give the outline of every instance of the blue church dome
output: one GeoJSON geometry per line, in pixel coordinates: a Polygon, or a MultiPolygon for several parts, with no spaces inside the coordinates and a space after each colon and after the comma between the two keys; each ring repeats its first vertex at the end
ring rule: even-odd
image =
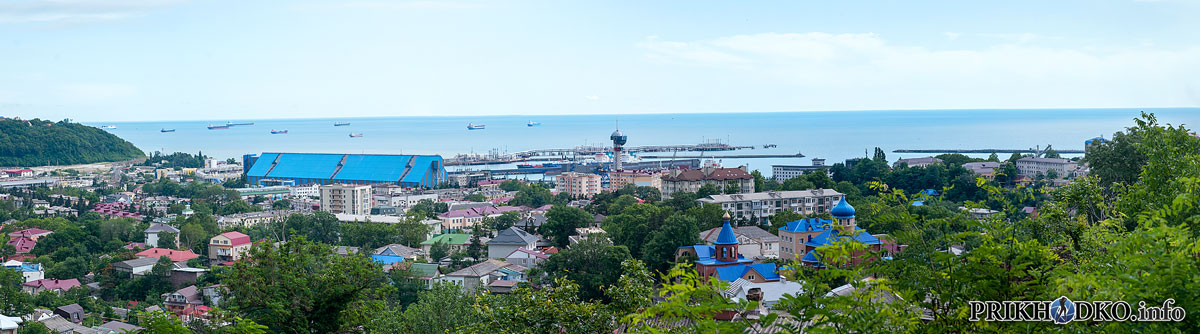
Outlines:
{"type": "Polygon", "coordinates": [[[855,210],[847,201],[844,196],[839,203],[831,210],[831,215],[835,218],[853,218],[855,215],[855,210]]]}
{"type": "Polygon", "coordinates": [[[721,230],[715,243],[713,244],[720,245],[726,245],[737,244],[739,243],[733,230],[728,220],[726,220],[721,230]]]}

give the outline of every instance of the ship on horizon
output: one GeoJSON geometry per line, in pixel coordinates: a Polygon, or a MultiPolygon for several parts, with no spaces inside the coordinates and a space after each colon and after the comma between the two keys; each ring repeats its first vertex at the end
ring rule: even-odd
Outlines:
{"type": "Polygon", "coordinates": [[[540,122],[536,122],[530,121],[527,123],[527,127],[534,127],[541,126],[541,124],[540,122]]]}
{"type": "Polygon", "coordinates": [[[114,129],[118,128],[114,125],[106,125],[101,128],[105,129],[114,129]]]}
{"type": "Polygon", "coordinates": [[[253,126],[254,124],[253,122],[245,123],[239,123],[227,122],[226,126],[230,127],[237,126],[253,126]]]}
{"type": "Polygon", "coordinates": [[[351,133],[350,132],[349,137],[354,138],[358,138],[363,137],[363,135],[362,133],[354,134],[356,133],[351,133]]]}
{"type": "Polygon", "coordinates": [[[206,127],[210,130],[225,129],[229,129],[230,127],[230,125],[216,125],[210,124],[206,127]]]}
{"type": "Polygon", "coordinates": [[[348,126],[351,124],[348,122],[336,122],[332,125],[335,126],[348,126]]]}
{"type": "Polygon", "coordinates": [[[171,133],[177,131],[174,129],[170,129],[162,128],[160,131],[160,132],[165,133],[171,133]]]}
{"type": "Polygon", "coordinates": [[[468,130],[478,130],[485,129],[486,125],[484,124],[477,124],[469,123],[467,127],[468,130]]]}
{"type": "Polygon", "coordinates": [[[273,129],[269,132],[272,134],[287,134],[288,132],[289,131],[285,129],[283,130],[277,130],[273,129]]]}

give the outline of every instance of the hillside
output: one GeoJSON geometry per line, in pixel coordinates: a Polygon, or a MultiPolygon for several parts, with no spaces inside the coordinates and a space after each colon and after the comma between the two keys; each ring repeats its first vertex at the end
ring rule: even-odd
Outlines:
{"type": "Polygon", "coordinates": [[[24,120],[2,119],[0,123],[0,166],[25,166],[62,165],[120,161],[143,157],[144,153],[131,143],[101,129],[67,121],[53,122],[36,119],[32,120],[24,120]]]}

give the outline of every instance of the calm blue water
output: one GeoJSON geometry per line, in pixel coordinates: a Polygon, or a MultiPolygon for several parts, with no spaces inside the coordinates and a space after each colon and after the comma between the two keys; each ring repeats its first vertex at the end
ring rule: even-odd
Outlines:
{"type": "MultiPolygon", "coordinates": [[[[89,123],[98,126],[112,124],[118,127],[109,131],[133,143],[144,151],[199,152],[221,158],[238,158],[247,153],[276,152],[438,154],[449,157],[459,153],[484,153],[492,149],[511,152],[542,148],[561,148],[587,144],[606,144],[617,120],[622,131],[629,137],[627,146],[683,144],[696,144],[708,139],[719,139],[733,145],[753,145],[759,149],[735,151],[746,154],[802,152],[806,158],[724,160],[726,166],[746,164],[769,175],[771,164],[809,164],[812,157],[826,158],[830,163],[864,155],[864,151],[879,146],[887,151],[889,160],[927,155],[890,153],[894,149],[949,148],[1026,148],[1049,144],[1058,149],[1082,149],[1083,141],[1098,136],[1110,137],[1112,133],[1132,125],[1139,109],[1053,109],[1047,110],[843,111],[779,113],[539,116],[415,117],[321,119],[274,119],[89,123]],[[223,124],[227,121],[254,122],[254,126],[217,130],[205,129],[208,124],[223,124]],[[467,131],[466,124],[487,124],[487,130],[467,131]],[[287,135],[270,135],[270,129],[288,129],[287,135]],[[351,126],[333,127],[334,121],[349,121],[351,126]],[[526,121],[542,122],[541,127],[526,127],[526,121]],[[761,149],[762,144],[778,144],[776,149],[761,149]],[[159,133],[161,128],[175,128],[175,133],[159,133]],[[365,134],[360,138],[349,138],[349,132],[365,134]]],[[[1184,109],[1151,109],[1162,122],[1190,125],[1200,123],[1200,108],[1184,109]]]]}

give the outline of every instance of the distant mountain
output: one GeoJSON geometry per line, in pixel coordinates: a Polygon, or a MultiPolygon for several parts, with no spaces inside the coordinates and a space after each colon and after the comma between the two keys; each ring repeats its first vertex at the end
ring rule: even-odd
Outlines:
{"type": "Polygon", "coordinates": [[[29,120],[0,119],[0,166],[26,166],[63,165],[121,161],[144,157],[144,153],[131,143],[101,129],[76,123],[72,123],[67,120],[56,122],[46,121],[37,119],[29,120]]]}

